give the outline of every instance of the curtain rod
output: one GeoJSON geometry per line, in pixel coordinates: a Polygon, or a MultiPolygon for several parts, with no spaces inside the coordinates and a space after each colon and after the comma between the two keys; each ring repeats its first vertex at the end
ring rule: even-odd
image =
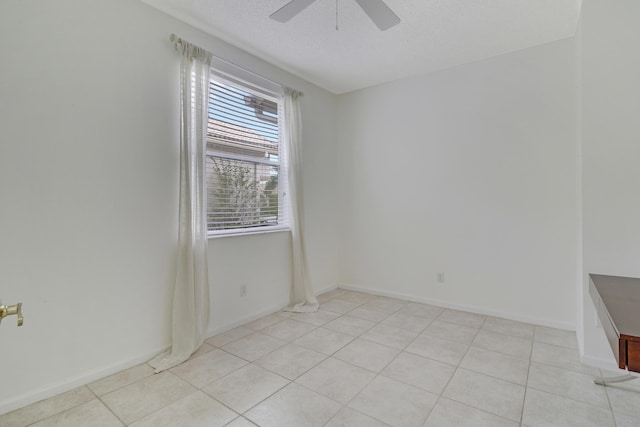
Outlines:
{"type": "MultiPolygon", "coordinates": [[[[286,87],[282,84],[247,69],[239,66],[227,60],[212,54],[213,58],[217,61],[223,62],[234,67],[239,68],[248,73],[258,78],[262,79],[283,89],[286,87]]],[[[170,34],[170,39],[176,46],[185,43],[193,44],[186,41],[181,38],[174,33],[170,34]]],[[[304,93],[296,90],[300,95],[300,96],[304,96],[304,93]]]]}

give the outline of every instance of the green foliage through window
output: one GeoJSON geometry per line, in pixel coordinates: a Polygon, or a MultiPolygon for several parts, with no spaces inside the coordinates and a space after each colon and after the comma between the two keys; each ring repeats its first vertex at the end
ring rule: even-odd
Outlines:
{"type": "Polygon", "coordinates": [[[209,173],[208,192],[208,222],[210,230],[255,227],[270,225],[277,221],[278,211],[278,174],[272,175],[264,185],[258,180],[260,172],[265,166],[253,163],[207,156],[208,166],[213,173],[209,173]]]}

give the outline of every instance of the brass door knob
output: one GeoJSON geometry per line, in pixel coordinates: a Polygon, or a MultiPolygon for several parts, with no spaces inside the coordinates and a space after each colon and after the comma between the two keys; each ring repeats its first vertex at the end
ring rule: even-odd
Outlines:
{"type": "Polygon", "coordinates": [[[17,315],[17,326],[22,326],[23,322],[22,303],[17,304],[8,306],[0,304],[0,323],[3,318],[12,315],[17,315]]]}

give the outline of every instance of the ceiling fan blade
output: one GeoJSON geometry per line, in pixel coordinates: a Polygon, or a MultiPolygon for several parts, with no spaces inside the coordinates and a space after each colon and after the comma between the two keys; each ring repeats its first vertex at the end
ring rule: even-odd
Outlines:
{"type": "Polygon", "coordinates": [[[383,0],[355,0],[381,31],[384,31],[400,23],[400,18],[385,4],[383,0]]]}
{"type": "Polygon", "coordinates": [[[270,18],[283,23],[287,22],[315,1],[316,0],[292,0],[279,9],[277,11],[270,15],[270,18]]]}

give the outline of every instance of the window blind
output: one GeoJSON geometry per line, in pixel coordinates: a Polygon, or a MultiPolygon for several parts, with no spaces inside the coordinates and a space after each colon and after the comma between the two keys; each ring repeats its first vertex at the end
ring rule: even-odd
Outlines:
{"type": "Polygon", "coordinates": [[[210,78],[209,93],[206,167],[207,177],[207,213],[208,230],[215,234],[252,231],[262,227],[266,229],[288,227],[288,210],[286,159],[281,135],[282,115],[280,97],[257,90],[249,85],[214,75],[210,78]]]}

